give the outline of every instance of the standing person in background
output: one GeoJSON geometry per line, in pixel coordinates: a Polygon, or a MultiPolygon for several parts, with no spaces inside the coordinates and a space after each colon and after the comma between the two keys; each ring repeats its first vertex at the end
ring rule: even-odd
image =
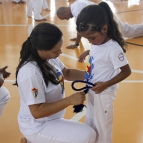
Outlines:
{"type": "Polygon", "coordinates": [[[96,86],[89,90],[88,95],[87,107],[86,114],[86,124],[95,129],[97,134],[96,143],[112,143],[112,135],[113,113],[113,102],[116,96],[116,91],[118,87],[118,83],[125,79],[131,74],[131,70],[125,55],[127,45],[126,44],[118,28],[118,25],[114,19],[113,13],[107,3],[102,2],[97,5],[90,5],[84,8],[77,17],[76,26],[77,31],[80,36],[86,38],[92,45],[89,53],[90,59],[89,57],[89,62],[87,65],[87,71],[85,74],[85,80],[86,80],[96,85],[96,86]]]}
{"type": "Polygon", "coordinates": [[[43,1],[44,0],[27,0],[26,5],[27,3],[27,15],[28,17],[32,17],[32,10],[34,15],[34,20],[38,22],[39,21],[45,21],[48,20],[41,15],[42,9],[43,4],[45,7],[46,9],[47,5],[44,5],[46,4],[45,0],[43,1]],[[44,4],[43,3],[44,1],[44,4]]]}
{"type": "Polygon", "coordinates": [[[6,65],[5,67],[1,68],[0,71],[0,117],[2,113],[10,98],[10,94],[8,90],[3,86],[4,80],[6,78],[10,76],[10,73],[6,71],[7,67],[6,65]]]}
{"type": "Polygon", "coordinates": [[[62,33],[60,29],[54,25],[47,23],[39,23],[32,31],[30,37],[23,43],[22,48],[20,52],[20,61],[17,68],[16,73],[16,83],[18,87],[20,96],[21,107],[18,116],[18,122],[20,129],[25,138],[21,140],[22,143],[26,142],[39,143],[95,143],[96,134],[94,130],[90,127],[82,123],[64,119],[65,108],[71,105],[78,105],[84,103],[85,99],[85,92],[78,92],[71,95],[65,98],[64,79],[72,81],[78,79],[84,79],[84,72],[76,69],[69,69],[62,63],[58,57],[62,53],[61,49],[63,42],[62,33]]]}
{"type": "MultiPolygon", "coordinates": [[[[79,0],[75,1],[72,5],[71,3],[70,7],[61,7],[57,9],[57,15],[59,19],[64,20],[70,20],[68,19],[75,17],[76,19],[78,15],[83,8],[89,5],[97,4],[95,3],[90,1],[82,0],[79,0]]],[[[114,17],[120,28],[121,32],[122,33],[124,37],[129,38],[133,38],[141,36],[143,36],[143,24],[138,24],[130,25],[120,21],[116,16],[115,14],[114,17]]],[[[74,45],[67,46],[67,48],[76,48],[80,45],[79,44],[81,38],[79,34],[77,34],[77,37],[72,39],[70,39],[76,41],[74,45]]]]}
{"type": "Polygon", "coordinates": [[[50,9],[48,5],[47,0],[43,0],[43,6],[44,10],[49,11],[50,11],[50,9]]]}

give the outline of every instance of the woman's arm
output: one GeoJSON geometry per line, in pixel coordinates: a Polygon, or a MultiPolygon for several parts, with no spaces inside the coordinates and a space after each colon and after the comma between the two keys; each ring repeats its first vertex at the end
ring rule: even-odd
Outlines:
{"type": "Polygon", "coordinates": [[[70,69],[65,67],[62,71],[65,79],[70,81],[79,80],[84,80],[84,71],[75,69],[70,69]]]}
{"type": "Polygon", "coordinates": [[[35,119],[46,117],[56,113],[64,109],[70,105],[76,105],[83,104],[85,100],[85,93],[83,92],[79,92],[75,93],[70,96],[60,100],[56,102],[49,103],[45,103],[30,105],[29,106],[31,113],[35,119]]]}
{"type": "Polygon", "coordinates": [[[108,87],[120,82],[121,81],[128,77],[131,73],[131,70],[129,65],[128,64],[120,68],[121,70],[121,72],[116,76],[110,80],[105,82],[100,82],[94,83],[97,85],[91,89],[97,93],[97,94],[102,92],[103,91],[108,87]]]}

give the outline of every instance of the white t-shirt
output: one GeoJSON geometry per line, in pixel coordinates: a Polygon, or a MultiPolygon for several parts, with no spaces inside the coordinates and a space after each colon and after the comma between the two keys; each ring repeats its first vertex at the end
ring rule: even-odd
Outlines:
{"type": "Polygon", "coordinates": [[[64,80],[62,72],[63,67],[64,69],[64,64],[57,58],[55,59],[53,59],[49,60],[49,63],[55,67],[57,75],[58,75],[60,82],[60,84],[56,85],[52,84],[54,83],[49,82],[48,87],[46,85],[42,76],[42,74],[36,63],[37,62],[29,62],[26,64],[19,70],[17,79],[19,92],[20,94],[20,110],[18,116],[18,121],[20,128],[21,132],[26,135],[31,135],[39,131],[45,127],[45,123],[51,120],[59,118],[63,118],[65,111],[66,110],[63,110],[55,114],[43,118],[35,119],[32,115],[28,106],[29,105],[43,103],[48,103],[55,102],[59,100],[64,98],[64,80]]]}
{"type": "Polygon", "coordinates": [[[71,3],[70,9],[71,7],[71,12],[74,17],[77,18],[78,15],[85,6],[86,8],[86,6],[95,4],[95,3],[90,1],[84,0],[79,0],[75,1],[72,5],[71,3]]]}
{"type": "MultiPolygon", "coordinates": [[[[86,73],[85,75],[85,79],[89,79],[87,80],[92,83],[100,82],[104,82],[109,80],[116,76],[120,71],[120,67],[122,67],[128,64],[128,62],[126,58],[120,45],[115,41],[113,41],[112,39],[107,42],[101,45],[94,45],[92,46],[89,54],[90,58],[89,57],[89,62],[87,65],[86,73]]],[[[118,88],[118,84],[116,84],[111,86],[106,89],[108,91],[114,91],[118,88]]]]}

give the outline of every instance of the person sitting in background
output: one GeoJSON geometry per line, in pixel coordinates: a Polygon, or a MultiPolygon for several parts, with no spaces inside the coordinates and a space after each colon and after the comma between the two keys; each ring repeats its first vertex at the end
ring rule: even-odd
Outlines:
{"type": "MultiPolygon", "coordinates": [[[[77,0],[68,7],[59,7],[57,10],[57,15],[59,19],[64,20],[69,20],[71,18],[75,18],[73,17],[77,18],[77,17],[84,7],[88,6],[89,5],[95,5],[95,4],[97,5],[98,4],[90,1],[84,0],[77,0]]],[[[136,24],[130,25],[120,21],[116,15],[114,13],[114,17],[119,26],[120,30],[124,37],[129,38],[133,38],[141,36],[143,36],[143,24],[136,24]]],[[[66,47],[69,48],[77,48],[79,45],[80,39],[81,41],[81,37],[77,32],[77,37],[70,40],[75,41],[76,41],[75,44],[68,46],[66,47]]]]}
{"type": "Polygon", "coordinates": [[[0,115],[1,117],[3,110],[4,112],[4,109],[8,102],[10,98],[10,94],[8,90],[3,86],[4,80],[5,78],[9,77],[11,73],[10,73],[6,71],[7,67],[6,65],[5,67],[1,68],[0,71],[0,115]]]}

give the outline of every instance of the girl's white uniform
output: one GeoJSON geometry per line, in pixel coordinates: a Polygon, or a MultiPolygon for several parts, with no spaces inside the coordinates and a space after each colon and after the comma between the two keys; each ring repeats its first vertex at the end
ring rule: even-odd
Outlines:
{"type": "MultiPolygon", "coordinates": [[[[143,24],[136,24],[130,25],[126,23],[120,21],[118,17],[114,14],[114,17],[120,28],[121,32],[122,33],[124,37],[129,38],[133,38],[141,36],[143,36],[143,24]]],[[[70,6],[72,15],[76,18],[77,18],[77,17],[83,8],[89,5],[91,5],[96,4],[96,3],[89,1],[82,0],[78,0],[76,1],[72,4],[70,6]]]]}
{"type": "Polygon", "coordinates": [[[79,122],[71,121],[63,119],[65,111],[66,110],[63,110],[52,115],[43,118],[35,119],[32,115],[28,106],[33,104],[46,103],[50,103],[55,102],[64,98],[64,81],[62,72],[61,72],[64,67],[64,66],[58,58],[49,60],[49,63],[55,67],[55,69],[61,83],[57,85],[53,85],[50,81],[47,87],[45,83],[40,70],[36,64],[35,62],[29,62],[22,67],[19,71],[17,80],[18,84],[18,87],[20,95],[20,100],[21,104],[20,109],[18,116],[18,121],[20,129],[22,133],[30,142],[35,143],[94,143],[95,141],[96,134],[94,130],[88,126],[79,122]]]}
{"type": "Polygon", "coordinates": [[[0,87],[0,117],[4,109],[10,98],[10,94],[8,90],[4,87],[2,87],[4,86],[0,87]]]}
{"type": "MultiPolygon", "coordinates": [[[[95,45],[91,46],[89,63],[87,65],[87,74],[85,74],[85,78],[90,82],[94,83],[99,82],[104,82],[109,80],[116,76],[120,71],[120,67],[122,67],[128,64],[128,62],[124,54],[122,49],[117,42],[116,42],[111,39],[112,40],[110,40],[104,44],[100,45],[95,45]]],[[[87,107],[86,114],[86,124],[94,128],[97,133],[96,143],[111,143],[112,141],[112,133],[113,113],[113,105],[112,105],[116,95],[116,91],[118,87],[118,83],[109,87],[99,94],[97,94],[91,90],[89,90],[88,95],[87,107]]]]}

